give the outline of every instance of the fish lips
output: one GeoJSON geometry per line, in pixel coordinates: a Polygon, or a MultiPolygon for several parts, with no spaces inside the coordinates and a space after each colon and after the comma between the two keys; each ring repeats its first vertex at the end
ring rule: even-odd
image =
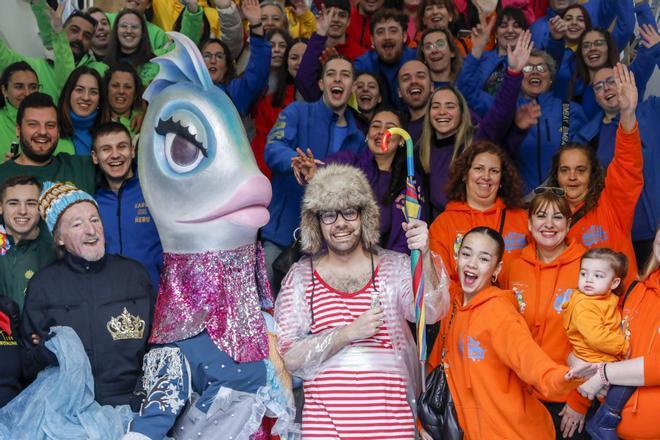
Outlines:
{"type": "Polygon", "coordinates": [[[177,220],[177,223],[186,224],[197,224],[220,220],[228,222],[240,226],[260,228],[269,222],[269,213],[267,208],[272,198],[272,189],[269,181],[264,175],[254,175],[244,181],[230,198],[230,199],[221,206],[214,210],[197,218],[177,220]]]}

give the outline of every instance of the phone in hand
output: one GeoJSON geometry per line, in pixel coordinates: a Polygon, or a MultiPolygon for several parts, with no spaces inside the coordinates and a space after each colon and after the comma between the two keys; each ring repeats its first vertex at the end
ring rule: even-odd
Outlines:
{"type": "Polygon", "coordinates": [[[13,141],[10,148],[11,158],[14,159],[18,157],[20,153],[19,152],[19,145],[18,141],[13,141]]]}

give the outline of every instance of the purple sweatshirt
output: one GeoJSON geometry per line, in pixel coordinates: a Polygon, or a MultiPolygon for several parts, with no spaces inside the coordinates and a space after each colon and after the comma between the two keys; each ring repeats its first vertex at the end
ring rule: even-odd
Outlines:
{"type": "MultiPolygon", "coordinates": [[[[382,201],[388,192],[392,176],[392,172],[379,170],[373,153],[365,146],[360,153],[355,153],[345,150],[324,158],[325,163],[336,163],[352,165],[364,172],[371,186],[380,209],[380,219],[381,247],[387,249],[409,254],[406,237],[401,225],[405,220],[403,211],[405,190],[405,185],[398,197],[387,206],[383,206],[382,201]]],[[[417,174],[415,178],[419,195],[424,194],[421,188],[421,175],[417,174]]],[[[426,220],[424,202],[420,198],[422,220],[426,220]]]]}
{"type": "MultiPolygon", "coordinates": [[[[496,96],[494,104],[479,123],[477,115],[472,113],[473,124],[479,125],[472,141],[489,140],[501,146],[510,153],[516,150],[527,133],[516,128],[513,123],[516,110],[518,97],[522,82],[523,74],[513,75],[507,71],[503,83],[496,96]]],[[[425,175],[423,183],[426,190],[426,198],[430,211],[429,215],[432,222],[444,209],[447,202],[446,185],[448,180],[450,164],[454,148],[454,136],[449,138],[432,140],[430,160],[431,173],[425,175]]]]}

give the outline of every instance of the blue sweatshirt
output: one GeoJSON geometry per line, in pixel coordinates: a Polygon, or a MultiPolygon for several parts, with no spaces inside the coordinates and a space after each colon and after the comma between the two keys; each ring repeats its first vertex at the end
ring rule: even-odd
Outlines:
{"type": "Polygon", "coordinates": [[[416,50],[404,46],[402,55],[396,64],[387,64],[380,60],[377,53],[374,49],[368,51],[353,62],[355,72],[368,72],[380,75],[387,83],[382,85],[387,91],[387,96],[390,101],[385,104],[399,108],[406,108],[398,94],[398,72],[402,65],[411,60],[416,59],[416,50]]]}
{"type": "MultiPolygon", "coordinates": [[[[321,99],[313,103],[293,102],[282,111],[268,136],[264,154],[264,158],[272,173],[272,200],[269,207],[270,221],[261,231],[262,238],[282,246],[288,246],[292,241],[292,232],[298,227],[300,220],[300,206],[303,190],[295,179],[291,167],[291,158],[297,156],[295,149],[299,147],[304,150],[311,148],[315,158],[323,160],[329,153],[333,142],[332,136],[338,117],[321,99]]],[[[349,150],[358,153],[364,145],[364,135],[357,127],[355,118],[349,110],[344,112],[348,127],[348,132],[342,143],[340,150],[349,150]]]]}
{"type": "Polygon", "coordinates": [[[121,255],[138,261],[146,268],[153,283],[154,289],[158,290],[160,273],[163,264],[162,249],[157,229],[146,205],[140,186],[138,177],[134,176],[124,182],[117,193],[106,187],[99,188],[94,196],[98,204],[101,217],[103,224],[106,243],[106,253],[121,255]]]}

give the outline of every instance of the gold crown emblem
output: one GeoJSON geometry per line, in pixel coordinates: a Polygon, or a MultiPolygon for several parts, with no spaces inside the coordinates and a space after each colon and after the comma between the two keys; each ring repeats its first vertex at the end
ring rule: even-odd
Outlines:
{"type": "Polygon", "coordinates": [[[124,308],[122,314],[117,317],[111,317],[110,321],[107,324],[107,328],[112,337],[113,340],[142,339],[143,337],[145,326],[145,321],[138,316],[134,316],[129,313],[126,308],[124,308]]]}

